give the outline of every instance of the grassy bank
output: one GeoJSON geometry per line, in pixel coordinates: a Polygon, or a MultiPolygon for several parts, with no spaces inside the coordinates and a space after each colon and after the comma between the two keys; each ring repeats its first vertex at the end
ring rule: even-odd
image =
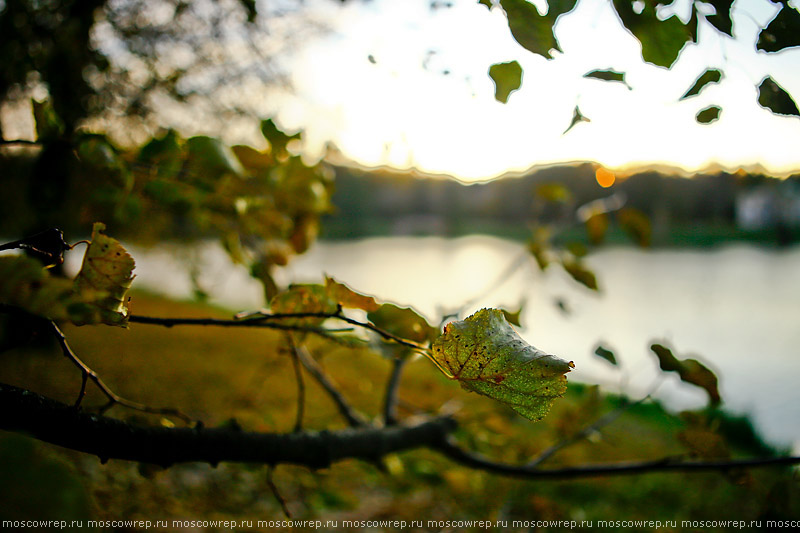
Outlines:
{"type": "MultiPolygon", "coordinates": [[[[677,473],[595,478],[569,481],[527,481],[502,477],[458,466],[430,451],[420,450],[389,456],[380,466],[347,460],[319,473],[292,466],[277,466],[273,478],[295,519],[337,520],[445,520],[462,519],[521,520],[709,520],[799,516],[798,485],[788,470],[691,474],[677,473]]],[[[66,328],[66,334],[75,351],[121,395],[154,405],[178,407],[211,427],[235,421],[246,430],[284,432],[293,430],[297,392],[292,364],[277,332],[213,328],[165,328],[135,324],[128,330],[105,327],[66,328]]],[[[0,519],[88,517],[103,519],[280,519],[283,515],[266,482],[264,466],[188,464],[165,469],[112,460],[103,466],[96,457],[66,450],[7,433],[0,433],[0,519]]],[[[573,384],[544,421],[533,424],[486,398],[467,393],[438,373],[427,360],[421,359],[408,364],[401,386],[401,416],[436,411],[447,402],[461,421],[460,440],[469,447],[500,460],[523,463],[621,405],[623,399],[599,395],[593,387],[573,384]]],[[[546,467],[686,455],[686,420],[666,412],[659,404],[645,403],[628,408],[616,421],[548,460],[546,467]]],[[[390,370],[389,361],[365,349],[355,350],[309,338],[310,348],[357,409],[373,418],[380,413],[383,387],[390,370]]],[[[80,375],[53,347],[45,343],[34,349],[20,348],[0,353],[0,381],[27,388],[72,403],[80,385],[80,375]]],[[[131,306],[135,314],[158,316],[228,316],[223,310],[135,293],[131,306]]],[[[308,376],[305,428],[316,429],[345,427],[331,401],[308,376]]],[[[769,453],[744,423],[724,419],[718,425],[727,436],[733,456],[769,453]]],[[[112,415],[149,425],[167,422],[115,407],[112,415]]],[[[104,403],[94,392],[86,400],[87,406],[104,403]]]]}

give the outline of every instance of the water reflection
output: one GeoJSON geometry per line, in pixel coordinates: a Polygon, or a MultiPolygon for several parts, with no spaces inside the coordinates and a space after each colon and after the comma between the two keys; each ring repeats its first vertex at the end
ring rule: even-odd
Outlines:
{"type": "MultiPolygon", "coordinates": [[[[681,357],[696,356],[718,373],[725,407],[735,412],[751,414],[768,439],[783,444],[800,443],[800,397],[795,386],[800,380],[800,359],[796,354],[800,341],[800,248],[779,252],[746,247],[733,247],[710,251],[643,251],[628,249],[605,249],[588,257],[588,263],[597,273],[601,288],[599,295],[572,282],[558,267],[540,274],[532,260],[524,262],[497,286],[497,279],[526,252],[521,244],[488,237],[468,237],[452,240],[437,238],[382,238],[355,242],[319,243],[279,273],[279,281],[319,282],[325,273],[359,290],[399,304],[413,306],[433,321],[468,302],[467,315],[483,306],[515,308],[524,300],[522,337],[538,347],[577,363],[571,378],[624,390],[634,396],[644,394],[662,376],[657,395],[675,409],[701,407],[706,401],[704,391],[679,383],[676,376],[657,373],[657,361],[648,348],[652,340],[666,340],[681,357]],[[621,367],[616,368],[592,354],[598,342],[615,351],[621,367]]],[[[232,265],[219,247],[210,244],[189,248],[167,247],[132,251],[137,260],[135,285],[179,297],[192,295],[191,269],[185,265],[194,263],[194,275],[215,302],[234,309],[257,308],[263,304],[260,286],[249,277],[245,268],[232,265]]]]}

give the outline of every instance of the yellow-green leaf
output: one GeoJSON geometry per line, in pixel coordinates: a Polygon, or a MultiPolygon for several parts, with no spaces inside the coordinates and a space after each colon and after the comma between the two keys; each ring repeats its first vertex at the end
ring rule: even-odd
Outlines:
{"type": "Polygon", "coordinates": [[[517,61],[502,63],[491,65],[489,69],[489,74],[495,85],[495,99],[502,103],[507,103],[510,94],[519,89],[521,85],[523,72],[522,69],[517,61]]]}
{"type": "Polygon", "coordinates": [[[136,262],[118,241],[104,234],[105,225],[101,223],[94,223],[91,241],[85,253],[82,266],[74,281],[75,292],[80,295],[93,293],[101,296],[91,304],[91,312],[83,317],[76,317],[72,320],[79,325],[91,323],[101,323],[123,327],[127,327],[128,312],[127,303],[127,293],[134,277],[132,273],[136,262]]]}
{"type": "Polygon", "coordinates": [[[505,319],[501,311],[494,309],[483,309],[464,320],[453,322],[447,325],[443,334],[433,342],[432,358],[442,371],[460,383],[463,388],[489,397],[506,404],[525,417],[535,422],[546,415],[555,399],[562,396],[566,390],[567,382],[565,374],[575,365],[539,350],[524,341],[505,319]]]}
{"type": "Polygon", "coordinates": [[[410,308],[401,307],[390,303],[382,303],[379,308],[368,313],[368,318],[371,323],[381,329],[401,338],[419,343],[426,343],[431,341],[438,335],[438,330],[430,325],[426,319],[410,308]]]}

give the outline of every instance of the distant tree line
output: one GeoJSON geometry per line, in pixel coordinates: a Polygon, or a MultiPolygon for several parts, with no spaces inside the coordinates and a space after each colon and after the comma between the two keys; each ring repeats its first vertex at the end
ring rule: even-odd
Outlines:
{"type": "MultiPolygon", "coordinates": [[[[582,164],[541,169],[519,177],[466,185],[449,180],[380,170],[371,171],[337,167],[336,190],[331,201],[337,208],[323,224],[326,238],[339,239],[394,234],[457,236],[472,233],[496,234],[512,238],[526,238],[533,224],[551,221],[557,216],[558,206],[542,201],[538,192],[543,185],[558,184],[570,191],[568,202],[572,208],[614,195],[624,199],[625,205],[640,210],[649,217],[653,225],[654,245],[675,244],[675,231],[706,233],[728,230],[727,237],[776,241],[772,231],[749,235],[736,229],[737,198],[757,188],[788,186],[798,190],[800,175],[782,181],[760,175],[720,173],[685,177],[648,171],[617,180],[613,187],[603,188],[596,182],[594,165],[582,164]]],[[[712,235],[691,244],[704,244],[724,236],[712,235]]],[[[789,235],[789,242],[796,241],[800,235],[796,232],[789,235]]]]}

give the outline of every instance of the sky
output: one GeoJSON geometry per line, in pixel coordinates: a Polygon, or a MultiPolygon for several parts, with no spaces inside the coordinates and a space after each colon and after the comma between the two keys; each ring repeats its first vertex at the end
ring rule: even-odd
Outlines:
{"type": "MultiPolygon", "coordinates": [[[[306,138],[304,151],[312,157],[322,155],[326,145],[333,144],[343,157],[360,166],[414,169],[427,173],[452,175],[465,181],[483,180],[540,166],[592,160],[617,172],[664,166],[684,172],[741,169],[785,176],[800,170],[800,118],[774,115],[757,104],[757,86],[768,73],[790,93],[800,95],[800,48],[767,55],[754,49],[759,29],[777,14],[778,7],[767,0],[737,0],[733,11],[734,39],[720,33],[701,20],[697,44],[687,45],[670,70],[642,62],[640,43],[622,27],[608,0],[581,0],[575,10],[559,18],[555,30],[562,52],[549,60],[525,50],[511,37],[504,13],[498,8],[489,9],[473,0],[450,0],[451,8],[431,9],[431,0],[375,0],[346,2],[342,8],[325,1],[317,7],[330,29],[295,52],[289,64],[294,93],[279,106],[277,119],[286,129],[303,128],[306,138]],[[517,60],[523,69],[522,85],[505,104],[496,101],[488,69],[494,63],[517,60]],[[678,101],[708,66],[726,72],[721,84],[706,87],[698,96],[678,101]],[[582,77],[592,70],[609,68],[626,73],[627,85],[582,77]],[[697,112],[710,105],[721,105],[722,112],[718,121],[704,126],[694,121],[697,112]],[[576,106],[591,122],[581,122],[567,132],[576,106]]],[[[677,14],[687,12],[688,0],[678,0],[677,14]]]]}

